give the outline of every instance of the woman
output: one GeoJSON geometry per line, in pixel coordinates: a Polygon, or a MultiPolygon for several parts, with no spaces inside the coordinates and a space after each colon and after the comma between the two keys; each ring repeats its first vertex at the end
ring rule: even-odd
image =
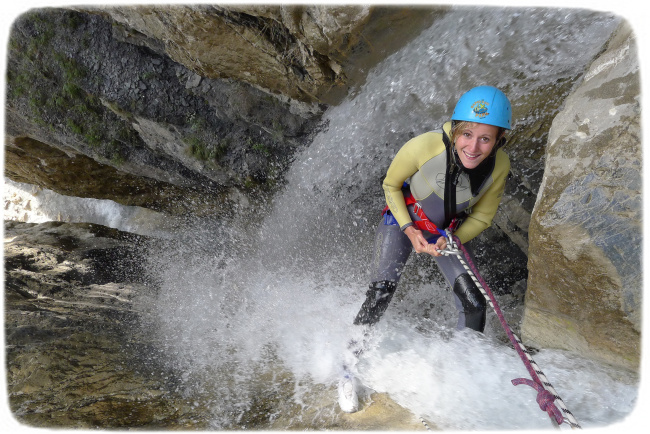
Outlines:
{"type": "MultiPolygon", "coordinates": [[[[366,299],[353,323],[360,325],[372,325],[378,321],[387,308],[411,251],[431,254],[454,293],[456,306],[459,314],[457,327],[461,329],[466,327],[482,332],[485,325],[486,301],[455,255],[445,256],[439,252],[446,248],[446,238],[440,234],[449,227],[463,244],[475,237],[490,225],[499,205],[510,166],[508,156],[500,149],[505,142],[504,133],[511,128],[511,105],[505,94],[495,87],[480,86],[467,91],[459,100],[450,121],[446,123],[440,132],[428,132],[411,139],[397,153],[389,168],[383,183],[387,204],[382,220],[376,231],[374,269],[366,299]]],[[[340,384],[341,408],[345,411],[356,411],[356,394],[349,396],[355,389],[348,375],[340,384]]]]}

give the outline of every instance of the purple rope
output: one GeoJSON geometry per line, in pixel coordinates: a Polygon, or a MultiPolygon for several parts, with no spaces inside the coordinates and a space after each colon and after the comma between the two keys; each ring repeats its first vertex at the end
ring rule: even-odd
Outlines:
{"type": "Polygon", "coordinates": [[[536,400],[540,408],[548,413],[549,417],[554,418],[558,425],[563,424],[564,418],[559,409],[554,405],[555,396],[541,385],[529,379],[523,378],[519,378],[511,380],[513,385],[525,384],[533,388],[538,392],[536,400]]]}
{"type": "Polygon", "coordinates": [[[453,238],[455,242],[461,249],[470,268],[485,290],[492,304],[492,306],[502,326],[527,369],[533,380],[523,378],[512,380],[513,385],[526,384],[534,388],[538,391],[537,401],[541,409],[549,414],[559,425],[563,422],[564,418],[554,402],[556,398],[552,393],[545,389],[537,373],[531,364],[509,326],[499,306],[495,297],[487,284],[478,272],[470,257],[469,253],[459,240],[454,234],[453,238]]]}

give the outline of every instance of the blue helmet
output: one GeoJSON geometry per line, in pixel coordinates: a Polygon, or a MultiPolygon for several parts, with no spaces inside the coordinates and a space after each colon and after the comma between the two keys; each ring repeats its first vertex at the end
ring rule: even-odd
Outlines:
{"type": "Polygon", "coordinates": [[[465,121],[476,122],[504,128],[510,130],[511,128],[512,112],[510,102],[504,93],[495,87],[489,86],[480,86],[472,89],[463,94],[457,103],[451,119],[455,121],[465,121]]]}

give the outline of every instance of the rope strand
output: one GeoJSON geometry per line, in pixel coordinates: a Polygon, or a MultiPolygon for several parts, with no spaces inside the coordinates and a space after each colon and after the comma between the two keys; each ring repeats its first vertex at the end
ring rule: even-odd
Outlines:
{"type": "Polygon", "coordinates": [[[529,352],[518,337],[513,333],[500,308],[494,295],[487,284],[480,275],[472,261],[469,253],[457,237],[448,233],[448,245],[446,249],[440,252],[446,255],[456,255],[459,260],[496,314],[504,330],[531,376],[534,380],[524,379],[512,379],[513,385],[525,384],[537,389],[537,401],[541,409],[547,412],[553,421],[559,425],[566,421],[573,429],[581,427],[539,367],[534,361],[529,352]],[[558,411],[557,405],[562,411],[558,411]]]}

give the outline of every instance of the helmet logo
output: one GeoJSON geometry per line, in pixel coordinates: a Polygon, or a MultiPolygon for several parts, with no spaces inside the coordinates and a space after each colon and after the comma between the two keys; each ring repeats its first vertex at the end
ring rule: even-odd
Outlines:
{"type": "Polygon", "coordinates": [[[479,118],[483,118],[489,115],[488,111],[487,102],[483,100],[476,100],[471,106],[472,110],[475,114],[475,116],[479,118]]]}

